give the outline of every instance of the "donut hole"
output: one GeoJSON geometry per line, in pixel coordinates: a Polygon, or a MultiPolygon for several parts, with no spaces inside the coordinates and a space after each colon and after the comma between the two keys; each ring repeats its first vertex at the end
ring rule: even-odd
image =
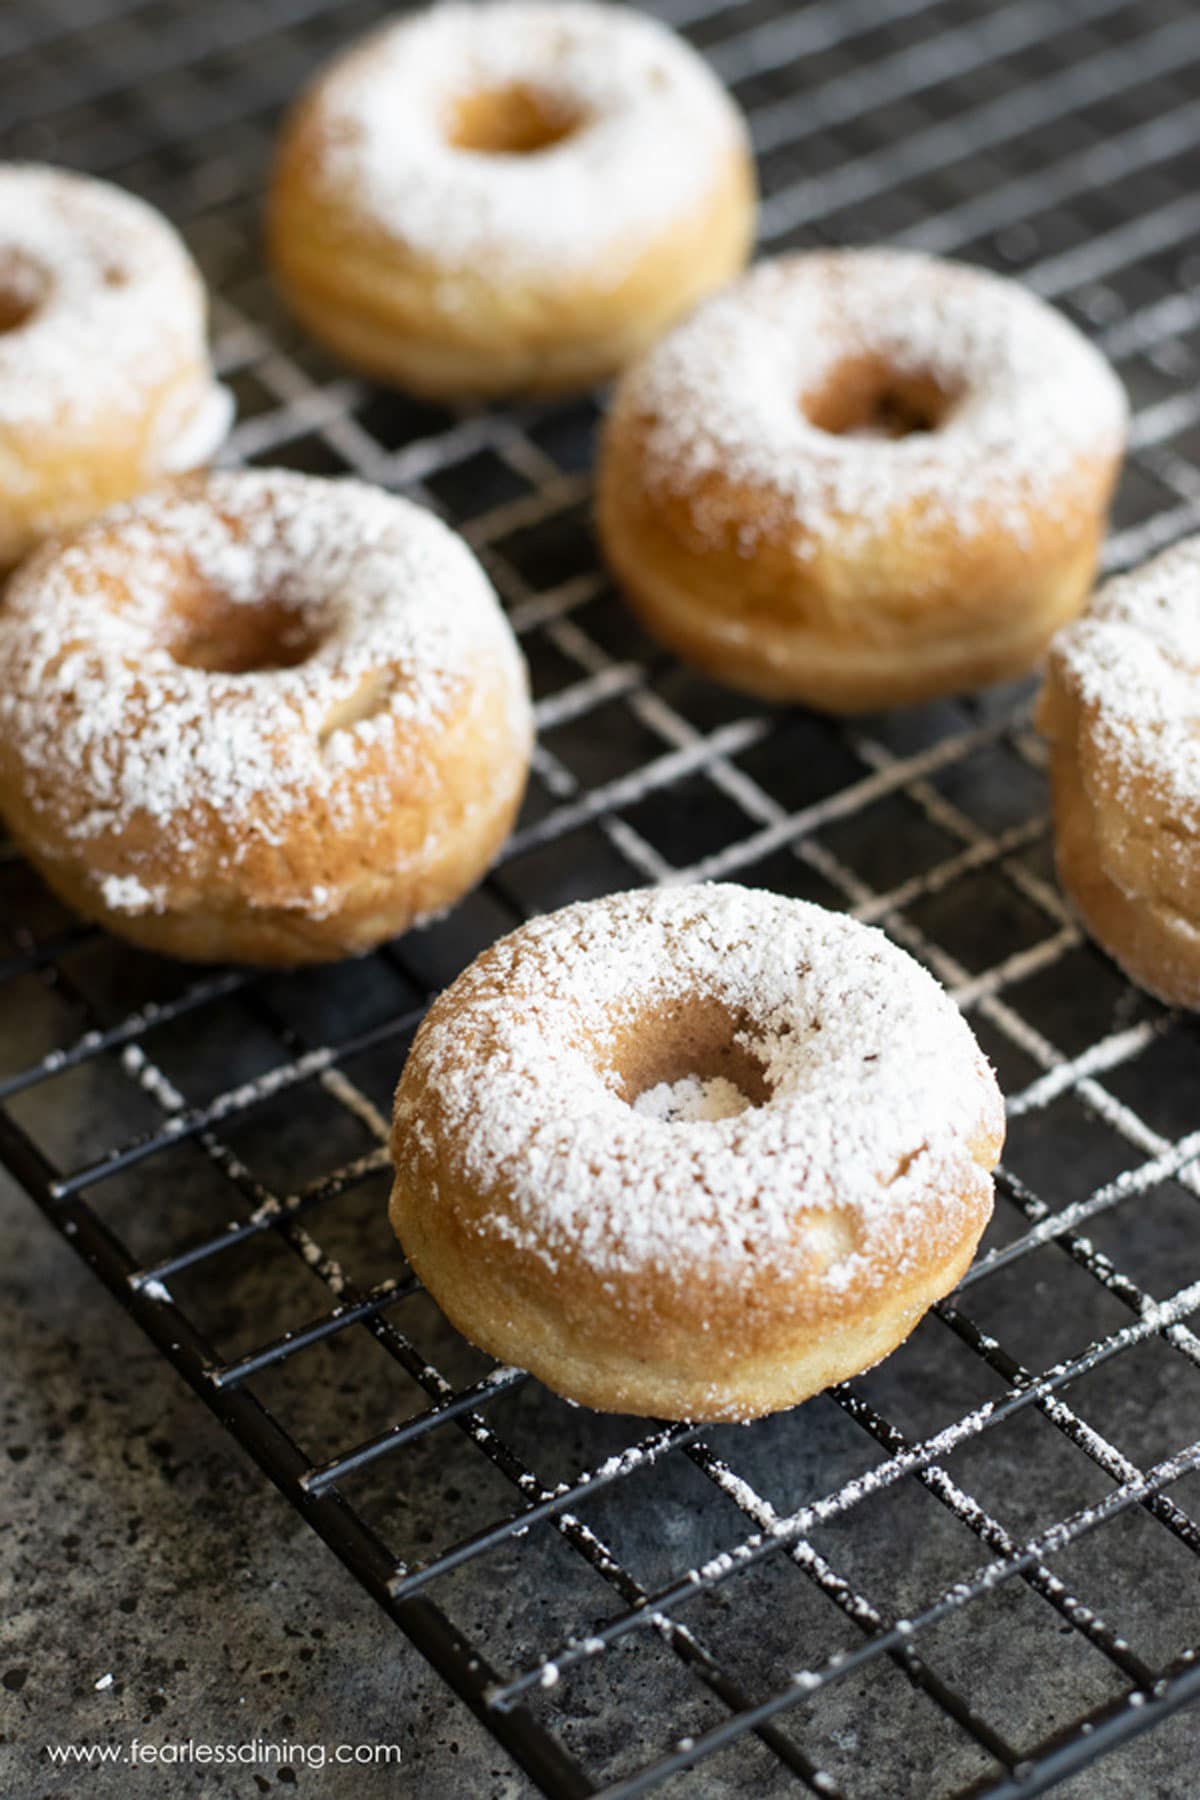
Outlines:
{"type": "Polygon", "coordinates": [[[505,156],[529,156],[548,150],[573,135],[583,121],[579,113],[556,96],[530,85],[513,84],[503,87],[479,90],[458,98],[452,109],[447,136],[452,147],[484,155],[505,156]]]}
{"type": "Polygon", "coordinates": [[[759,1059],[752,1052],[753,1033],[746,1020],[720,1001],[699,998],[662,1007],[641,1017],[610,1046],[610,1068],[622,1098],[638,1112],[674,1124],[731,1117],[768,1103],[772,1092],[759,1059]]]}
{"type": "Polygon", "coordinates": [[[175,663],[212,673],[241,674],[276,671],[298,666],[311,658],[323,638],[311,616],[273,595],[254,601],[236,601],[207,589],[178,592],[166,623],[165,646],[175,663]]]}
{"type": "Polygon", "coordinates": [[[805,396],[801,407],[811,425],[830,435],[892,441],[938,430],[957,397],[930,375],[896,370],[881,359],[864,357],[841,362],[821,388],[805,396]]]}
{"type": "Polygon", "coordinates": [[[48,285],[44,274],[26,258],[17,256],[0,257],[0,336],[21,329],[38,310],[48,285]]]}

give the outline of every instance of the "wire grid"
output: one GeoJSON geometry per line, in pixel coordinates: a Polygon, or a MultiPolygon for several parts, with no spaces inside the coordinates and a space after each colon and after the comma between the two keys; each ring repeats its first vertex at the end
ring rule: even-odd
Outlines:
{"type": "MultiPolygon", "coordinates": [[[[1134,993],[1081,937],[1050,874],[1044,783],[1025,688],[844,724],[750,704],[687,673],[644,638],[611,592],[587,532],[593,401],[452,414],[376,391],[327,363],[277,311],[259,262],[257,210],[277,111],[311,69],[379,13],[355,0],[212,0],[27,0],[0,13],[4,154],[59,159],[141,190],[181,224],[214,286],[217,362],[240,402],[229,458],[358,475],[417,496],[463,530],[496,581],[532,667],[541,733],[529,802],[495,872],[452,917],[339,971],[291,976],[185,970],[138,955],[63,914],[12,850],[0,846],[0,1157],[263,1468],[547,1794],[634,1795],[703,1764],[694,1792],[847,1795],[1038,1792],[1200,1693],[1189,1591],[1197,1576],[1200,1256],[1194,1245],[1200,1135],[1185,1097],[1200,1059],[1196,1027],[1134,993]],[[993,1230],[963,1285],[882,1369],[752,1429],[647,1426],[577,1412],[459,1341],[405,1272],[384,1224],[386,1104],[424,1002],[485,944],[535,911],[628,885],[727,876],[824,901],[881,925],[951,987],[1010,1092],[1010,1139],[993,1230]]],[[[1121,569],[1200,522],[1200,260],[1190,247],[1199,225],[1200,18],[1164,0],[1013,0],[1001,9],[957,0],[667,1],[657,10],[695,38],[751,115],[764,185],[764,247],[888,239],[1014,272],[1093,334],[1127,381],[1137,418],[1106,564],[1121,569]]]]}

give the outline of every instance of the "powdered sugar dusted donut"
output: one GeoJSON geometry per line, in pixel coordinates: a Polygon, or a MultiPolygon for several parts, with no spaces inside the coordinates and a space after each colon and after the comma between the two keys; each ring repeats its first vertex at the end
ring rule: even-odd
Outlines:
{"type": "Polygon", "coordinates": [[[286,298],[315,335],[368,372],[438,397],[586,385],[609,374],[745,261],[753,228],[754,178],[741,116],[699,57],[666,27],[629,9],[577,0],[486,0],[480,5],[446,4],[390,24],[344,55],[307,94],[284,130],[271,197],[269,246],[286,298]]]}
{"type": "Polygon", "coordinates": [[[437,1002],[419,1032],[395,1097],[393,1223],[414,1268],[453,1322],[483,1349],[532,1371],[562,1394],[597,1408],[686,1418],[747,1418],[788,1405],[884,1357],[964,1272],[992,1209],[991,1171],[1003,1140],[1003,1109],[994,1079],[959,1012],[927,973],[877,931],[803,902],[724,884],[622,894],[539,918],[487,950],[437,1002]]]}
{"type": "Polygon", "coordinates": [[[280,472],[241,472],[193,478],[108,512],[65,545],[45,547],[14,577],[0,612],[0,806],[15,837],[51,885],[81,910],[147,947],[193,958],[299,963],[359,953],[456,899],[478,879],[509,829],[524,786],[532,737],[524,664],[488,581],[466,546],[427,511],[371,487],[280,472]]]}
{"type": "Polygon", "coordinates": [[[1037,720],[1050,745],[1059,876],[1093,934],[1133,980],[1170,1003],[1200,1008],[1200,651],[1200,537],[1191,538],[1161,554],[1135,573],[1110,581],[1100,590],[1084,618],[1060,634],[1052,646],[1037,720]]]}
{"type": "Polygon", "coordinates": [[[176,232],[149,206],[111,185],[65,171],[32,165],[0,165],[0,567],[14,564],[39,537],[76,524],[170,473],[191,469],[206,461],[226,434],[232,411],[230,395],[213,381],[205,340],[206,300],[198,274],[176,232]]]}
{"type": "Polygon", "coordinates": [[[699,667],[753,692],[837,711],[862,710],[964,689],[1029,671],[1055,629],[1085,602],[1124,441],[1124,393],[1103,359],[1066,320],[1016,284],[964,266],[885,249],[797,255],[764,265],[703,307],[631,370],[619,388],[603,444],[598,517],[604,547],[637,611],[660,637],[699,667]]]}

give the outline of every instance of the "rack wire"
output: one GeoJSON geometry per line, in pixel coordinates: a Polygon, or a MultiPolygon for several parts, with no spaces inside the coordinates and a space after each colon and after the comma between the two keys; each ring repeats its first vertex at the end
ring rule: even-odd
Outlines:
{"type": "MultiPolygon", "coordinates": [[[[257,211],[277,112],[312,68],[377,15],[375,1],[19,0],[0,13],[0,151],[90,169],[139,190],[181,224],[214,287],[217,362],[240,402],[230,458],[361,476],[416,495],[461,528],[490,569],[534,671],[540,733],[532,790],[516,834],[486,884],[449,919],[336,971],[290,976],[174,968],[124,948],[63,913],[13,851],[0,845],[0,1159],[254,1459],[546,1794],[634,1796],[688,1769],[703,1794],[1026,1795],[1044,1790],[1200,1695],[1194,1593],[1200,1540],[1200,1253],[1196,1026],[1136,994],[1082,937],[1051,876],[1042,763],[1023,688],[842,724],[745,702],[686,672],[642,637],[598,566],[587,520],[594,401],[451,414],[380,392],[328,364],[279,313],[261,269],[257,211]],[[880,924],[946,982],[970,1017],[1010,1096],[1010,1137],[993,1228],[964,1284],[881,1369],[753,1429],[647,1426],[578,1412],[458,1340],[408,1275],[384,1223],[386,1104],[424,1002],[485,944],[535,911],[629,885],[722,875],[814,898],[880,924]]],[[[1120,569],[1200,523],[1200,168],[1200,19],[1184,0],[809,0],[665,0],[658,10],[693,37],[751,115],[764,185],[763,247],[890,239],[1016,274],[1093,334],[1128,384],[1137,422],[1105,562],[1120,569]]]]}

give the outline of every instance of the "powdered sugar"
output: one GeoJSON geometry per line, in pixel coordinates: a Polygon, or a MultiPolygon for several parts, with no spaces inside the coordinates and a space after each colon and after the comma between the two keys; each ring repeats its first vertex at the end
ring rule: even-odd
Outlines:
{"type": "Polygon", "coordinates": [[[161,909],[165,901],[165,895],[161,886],[148,884],[136,875],[107,874],[100,877],[98,887],[104,905],[111,911],[132,915],[161,909]]]}
{"type": "MultiPolygon", "coordinates": [[[[162,896],[137,859],[141,843],[156,872],[214,853],[215,832],[232,839],[239,858],[285,843],[291,818],[302,813],[332,830],[389,799],[397,774],[420,772],[423,734],[438,731],[484,668],[507,695],[510,752],[529,741],[530,723],[523,664],[489,583],[467,547],[429,512],[357,482],[327,482],[284,471],[217,473],[115,508],[63,549],[44,551],[13,580],[0,620],[0,763],[7,751],[31,810],[53,836],[118,852],[115,867],[100,855],[96,878],[108,905],[132,912],[159,905],[162,896]],[[182,595],[237,608],[272,605],[277,639],[296,633],[312,649],[297,665],[227,673],[181,663],[172,652],[171,622],[182,595]]],[[[309,881],[303,890],[306,907],[321,893],[309,881]]]]}
{"type": "Polygon", "coordinates": [[[756,1271],[770,1264],[821,1270],[827,1287],[898,1275],[955,1208],[986,1206],[990,1183],[971,1153],[981,1134],[1000,1135],[1003,1111],[995,1084],[959,1013],[929,975],[879,932],[807,904],[759,891],[714,884],[631,893],[573,906],[527,925],[480,958],[434,1008],[418,1039],[398,1097],[394,1146],[398,1167],[420,1159],[434,1129],[440,1154],[459,1161],[462,1181],[474,1192],[505,1196],[472,1224],[480,1236],[514,1240],[552,1267],[566,1254],[610,1275],[652,1267],[666,1276],[701,1265],[756,1271]],[[761,1068],[767,1103],[725,1113],[696,1080],[627,1100],[608,1054],[611,1044],[698,995],[728,1008],[735,1040],[761,1068]],[[436,1102],[436,1125],[412,1097],[418,1085],[436,1102]]]}
{"type": "Polygon", "coordinates": [[[734,287],[706,303],[627,375],[616,400],[618,414],[644,423],[646,478],[651,487],[689,497],[695,523],[706,534],[739,536],[748,553],[762,530],[791,526],[800,555],[809,540],[886,537],[900,508],[968,532],[984,512],[1020,541],[1026,536],[1030,506],[1051,510],[1071,498],[1077,466],[1111,458],[1121,451],[1127,410],[1123,392],[1106,362],[1064,318],[1016,284],[965,266],[886,249],[800,255],[761,265],[734,287]],[[836,379],[838,367],[865,357],[876,358],[898,377],[933,382],[948,401],[937,427],[888,441],[822,431],[806,417],[804,402],[836,379]],[[737,490],[749,487],[762,507],[757,512],[737,490]]]}
{"type": "Polygon", "coordinates": [[[734,1083],[720,1076],[704,1079],[690,1074],[673,1083],[660,1083],[636,1096],[632,1103],[634,1112],[669,1123],[684,1123],[732,1118],[747,1110],[752,1103],[734,1083]]]}
{"type": "Polygon", "coordinates": [[[0,166],[0,293],[29,312],[0,337],[0,454],[5,482],[20,491],[21,459],[13,445],[11,461],[3,452],[3,433],[26,430],[113,431],[115,419],[138,418],[161,394],[164,411],[149,432],[157,468],[181,469],[205,460],[227,430],[232,408],[230,397],[212,382],[205,339],[206,302],[203,287],[180,239],[164,219],[138,199],[111,185],[62,170],[21,164],[0,166]]]}
{"type": "MultiPolygon", "coordinates": [[[[1147,798],[1171,815],[1179,831],[1200,832],[1200,535],[1176,544],[1135,572],[1109,581],[1097,593],[1086,616],[1057,635],[1051,652],[1054,668],[1096,712],[1088,730],[1111,775],[1115,795],[1136,822],[1145,811],[1147,798]]],[[[1176,841],[1173,847],[1184,854],[1190,847],[1176,841]]]]}
{"type": "Polygon", "coordinates": [[[217,385],[204,392],[192,403],[165,409],[160,419],[155,444],[155,460],[158,468],[166,475],[183,474],[206,464],[224,440],[232,422],[234,410],[233,396],[227,388],[217,385]]]}
{"type": "Polygon", "coordinates": [[[617,283],[651,236],[702,203],[724,161],[745,141],[738,111],[700,59],[666,27],[631,10],[579,0],[490,0],[480,5],[446,4],[388,26],[351,51],[322,81],[318,106],[326,152],[322,169],[330,200],[416,253],[448,267],[533,272],[550,276],[586,268],[617,283]],[[534,154],[504,155],[459,148],[451,140],[452,109],[471,95],[515,89],[532,91],[573,127],[566,136],[534,154]]]}

